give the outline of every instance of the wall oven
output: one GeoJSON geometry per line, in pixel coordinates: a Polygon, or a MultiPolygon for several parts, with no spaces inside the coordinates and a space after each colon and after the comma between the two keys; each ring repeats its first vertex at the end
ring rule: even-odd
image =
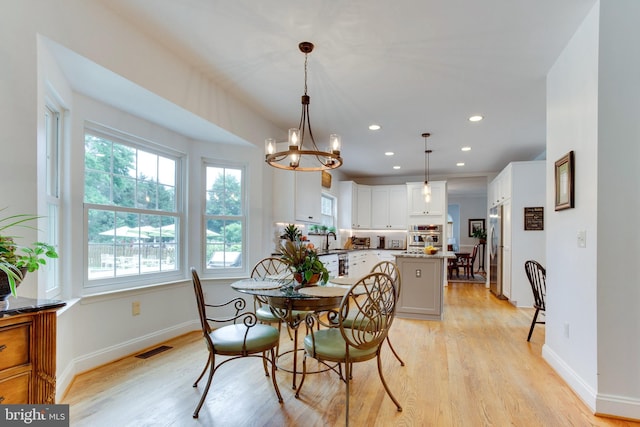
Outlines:
{"type": "Polygon", "coordinates": [[[438,224],[431,224],[429,225],[413,225],[409,226],[408,235],[408,243],[407,248],[408,252],[423,252],[423,248],[430,245],[438,248],[442,251],[443,243],[443,226],[438,224]]]}

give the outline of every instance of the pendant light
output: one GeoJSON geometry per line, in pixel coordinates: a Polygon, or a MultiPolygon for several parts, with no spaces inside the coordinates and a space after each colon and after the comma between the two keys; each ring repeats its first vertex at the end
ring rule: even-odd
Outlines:
{"type": "Polygon", "coordinates": [[[422,136],[424,138],[425,148],[424,153],[425,151],[425,178],[424,182],[423,193],[425,200],[425,202],[429,203],[431,199],[431,189],[429,183],[429,155],[433,151],[427,148],[427,139],[430,135],[430,133],[423,133],[422,136]]]}
{"type": "Polygon", "coordinates": [[[309,42],[300,42],[299,47],[300,51],[305,54],[304,71],[304,94],[301,98],[302,110],[299,127],[289,129],[288,150],[282,151],[277,151],[277,141],[273,138],[265,139],[265,161],[271,166],[281,169],[299,171],[318,171],[339,168],[343,162],[340,156],[341,143],[340,136],[336,134],[331,134],[329,140],[329,148],[324,152],[317,147],[311,129],[309,111],[310,97],[307,93],[307,72],[308,54],[313,51],[314,45],[309,42]],[[305,137],[308,133],[309,145],[305,147],[305,137]]]}

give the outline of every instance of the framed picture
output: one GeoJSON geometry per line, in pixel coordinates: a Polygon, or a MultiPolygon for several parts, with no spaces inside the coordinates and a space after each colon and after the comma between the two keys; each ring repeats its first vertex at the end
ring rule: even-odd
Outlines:
{"type": "Polygon", "coordinates": [[[469,224],[468,231],[469,237],[474,237],[473,233],[475,229],[479,229],[484,230],[485,228],[485,220],[484,218],[482,219],[470,219],[468,220],[469,224]]]}
{"type": "Polygon", "coordinates": [[[574,206],[574,152],[571,151],[555,162],[555,209],[556,211],[575,207],[574,206]]]}

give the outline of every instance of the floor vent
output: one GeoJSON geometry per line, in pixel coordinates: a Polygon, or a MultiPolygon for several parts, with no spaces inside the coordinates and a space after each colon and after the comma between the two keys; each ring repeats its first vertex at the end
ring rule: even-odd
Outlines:
{"type": "Polygon", "coordinates": [[[147,351],[143,353],[139,354],[135,356],[137,358],[146,359],[156,355],[165,351],[173,348],[174,347],[164,345],[147,351]]]}

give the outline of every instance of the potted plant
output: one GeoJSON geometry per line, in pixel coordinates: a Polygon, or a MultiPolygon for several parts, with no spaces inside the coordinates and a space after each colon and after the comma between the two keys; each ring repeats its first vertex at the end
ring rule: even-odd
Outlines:
{"type": "Polygon", "coordinates": [[[473,229],[472,236],[473,238],[477,238],[480,244],[486,243],[487,234],[485,229],[477,227],[473,229]]]}
{"type": "Polygon", "coordinates": [[[278,250],[281,256],[282,260],[294,270],[294,277],[301,287],[316,284],[318,281],[327,282],[329,275],[328,271],[320,260],[313,244],[299,240],[289,240],[281,244],[278,250]]]}
{"type": "Polygon", "coordinates": [[[37,219],[37,216],[22,214],[9,216],[4,218],[0,218],[0,301],[4,300],[10,295],[16,296],[16,289],[26,273],[35,271],[47,263],[45,258],[57,258],[58,255],[54,247],[46,243],[40,242],[36,242],[29,246],[23,246],[19,245],[14,241],[18,236],[8,235],[7,232],[11,227],[20,227],[33,228],[26,224],[37,219]]]}

